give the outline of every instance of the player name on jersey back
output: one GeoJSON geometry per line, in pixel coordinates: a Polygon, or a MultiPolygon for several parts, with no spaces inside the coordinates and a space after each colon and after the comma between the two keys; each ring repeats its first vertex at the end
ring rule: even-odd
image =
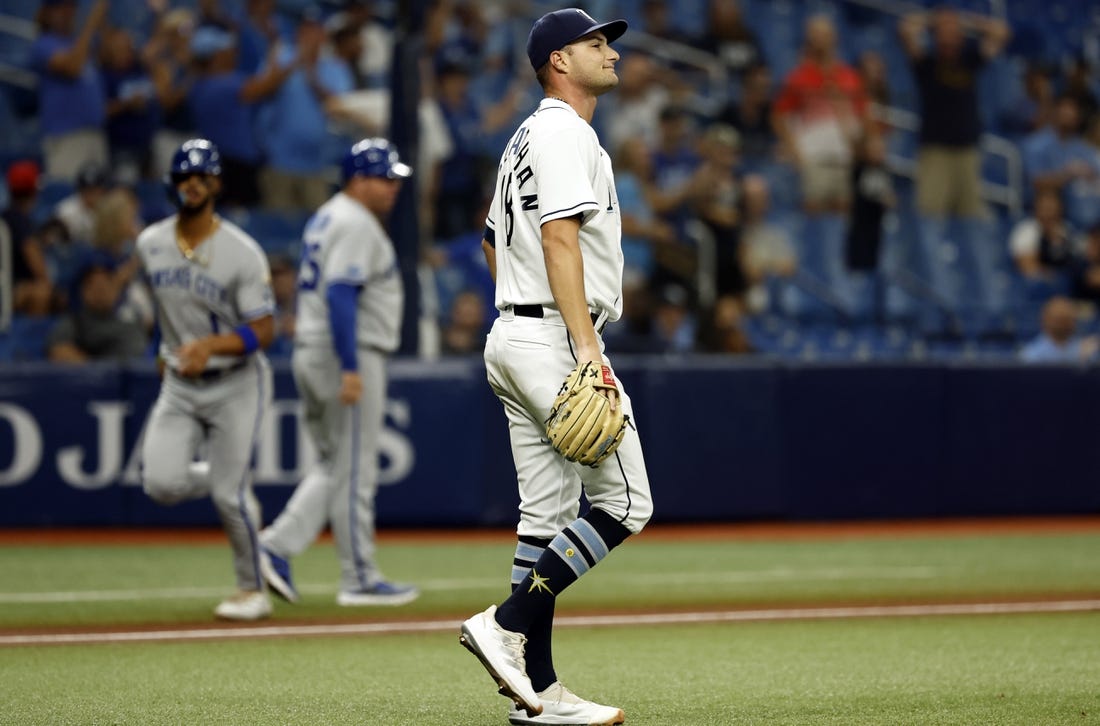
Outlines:
{"type": "Polygon", "coordinates": [[[610,321],[620,317],[623,262],[619,208],[610,160],[590,125],[563,101],[547,98],[517,130],[505,148],[499,164],[497,182],[487,222],[497,253],[498,273],[496,307],[520,304],[553,304],[542,247],[542,225],[550,221],[580,216],[579,242],[583,251],[585,291],[590,308],[606,310],[610,321]]]}

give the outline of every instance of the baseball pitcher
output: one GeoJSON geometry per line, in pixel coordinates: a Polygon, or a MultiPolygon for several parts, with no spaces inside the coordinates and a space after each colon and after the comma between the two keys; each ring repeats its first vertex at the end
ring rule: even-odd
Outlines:
{"type": "Polygon", "coordinates": [[[504,693],[516,703],[508,715],[511,724],[619,724],[626,718],[621,708],[591,702],[576,695],[558,680],[550,651],[556,598],[628,537],[644,528],[652,513],[650,488],[630,401],[603,353],[602,328],[621,315],[623,262],[619,209],[610,161],[590,124],[598,97],[618,85],[615,64],[620,55],[609,45],[626,31],[626,21],[598,22],[581,10],[572,8],[547,13],[534,24],[527,43],[528,57],[546,96],[519,128],[502,153],[483,245],[496,285],[495,306],[501,311],[486,341],[485,360],[489,381],[507,415],[520,496],[520,512],[510,598],[463,622],[460,641],[477,656],[504,693]],[[580,516],[579,501],[583,490],[592,508],[580,516]]]}

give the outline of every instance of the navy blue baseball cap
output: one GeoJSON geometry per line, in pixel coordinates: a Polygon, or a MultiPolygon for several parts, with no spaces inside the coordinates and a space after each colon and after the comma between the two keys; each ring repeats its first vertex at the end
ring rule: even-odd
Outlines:
{"type": "Polygon", "coordinates": [[[602,31],[610,43],[622,36],[628,26],[627,22],[621,19],[600,23],[579,8],[567,8],[547,13],[534,23],[527,42],[527,52],[532,66],[536,71],[548,62],[551,53],[568,45],[593,32],[602,31]]]}

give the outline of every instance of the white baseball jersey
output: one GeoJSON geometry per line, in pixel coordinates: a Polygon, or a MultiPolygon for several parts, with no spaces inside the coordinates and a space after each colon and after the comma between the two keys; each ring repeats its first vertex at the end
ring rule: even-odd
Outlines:
{"type": "Polygon", "coordinates": [[[378,219],[361,204],[342,192],[338,192],[311,217],[305,228],[298,286],[296,333],[295,344],[332,348],[329,308],[325,293],[328,285],[339,283],[359,286],[356,339],[357,345],[392,353],[398,347],[404,298],[401,278],[393,245],[378,219]]]}
{"type": "Polygon", "coordinates": [[[589,308],[606,311],[608,321],[618,320],[622,310],[623,256],[621,246],[621,222],[611,163],[591,126],[563,101],[546,98],[522,124],[506,146],[498,168],[497,185],[487,219],[489,242],[495,246],[497,271],[495,305],[499,309],[518,304],[554,305],[543,254],[541,227],[545,222],[582,214],[579,240],[584,262],[584,284],[589,308]]]}
{"type": "MultiPolygon", "coordinates": [[[[179,364],[174,351],[181,345],[209,335],[229,332],[241,325],[273,313],[275,309],[268,262],[265,253],[254,239],[238,227],[225,219],[220,219],[215,231],[196,249],[189,260],[177,244],[177,216],[173,215],[146,228],[139,237],[136,246],[157,305],[161,336],[160,355],[171,369],[179,364]]],[[[240,359],[232,356],[211,356],[206,370],[228,367],[240,359]]]]}

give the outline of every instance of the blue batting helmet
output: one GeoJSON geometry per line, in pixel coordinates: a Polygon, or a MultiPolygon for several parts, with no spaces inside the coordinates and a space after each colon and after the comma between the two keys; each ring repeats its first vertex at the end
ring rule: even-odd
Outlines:
{"type": "Polygon", "coordinates": [[[173,155],[165,183],[166,190],[169,198],[173,204],[180,204],[177,186],[188,177],[194,174],[204,174],[219,177],[222,171],[220,153],[215,144],[208,140],[200,138],[186,140],[173,155]]]}
{"type": "Polygon", "coordinates": [[[197,138],[184,142],[172,157],[170,168],[170,174],[174,181],[181,177],[199,173],[214,176],[219,176],[222,170],[220,153],[215,145],[209,140],[197,138]]]}
{"type": "Polygon", "coordinates": [[[403,179],[412,175],[412,168],[401,161],[396,147],[384,138],[369,138],[357,142],[345,155],[342,162],[342,179],[345,184],[356,175],[394,179],[403,179]]]}

